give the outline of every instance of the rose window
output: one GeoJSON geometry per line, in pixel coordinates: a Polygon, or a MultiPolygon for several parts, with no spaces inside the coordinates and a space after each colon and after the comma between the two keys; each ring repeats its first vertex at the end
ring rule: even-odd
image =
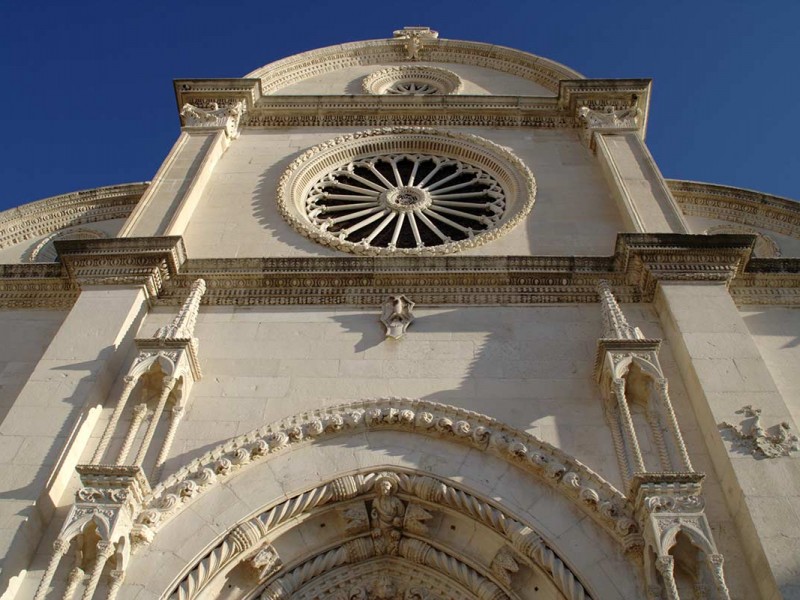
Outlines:
{"type": "Polygon", "coordinates": [[[402,81],[394,84],[387,88],[383,93],[390,95],[432,95],[438,93],[438,89],[433,85],[429,83],[416,81],[402,81]]]}
{"type": "Polygon", "coordinates": [[[306,200],[305,209],[311,222],[321,230],[338,236],[340,240],[384,248],[419,248],[466,239],[495,226],[505,212],[505,194],[496,180],[482,170],[457,160],[427,155],[404,154],[372,157],[352,162],[327,174],[313,186],[306,200]]]}
{"type": "Polygon", "coordinates": [[[362,89],[366,94],[405,95],[437,95],[458,94],[462,88],[462,81],[457,74],[449,70],[433,67],[415,65],[413,66],[399,66],[389,67],[369,74],[362,81],[362,89]]]}
{"type": "Polygon", "coordinates": [[[294,228],[311,239],[340,250],[362,254],[432,254],[454,252],[479,245],[506,233],[530,211],[534,201],[535,183],[529,170],[508,150],[478,136],[420,128],[387,128],[344,136],[321,144],[307,151],[293,163],[281,179],[278,194],[280,211],[294,228]]]}

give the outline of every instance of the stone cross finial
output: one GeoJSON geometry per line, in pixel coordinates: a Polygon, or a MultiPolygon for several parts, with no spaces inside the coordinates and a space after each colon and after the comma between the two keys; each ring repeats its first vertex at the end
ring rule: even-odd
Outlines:
{"type": "Polygon", "coordinates": [[[161,339],[183,339],[192,338],[194,334],[194,329],[199,309],[201,299],[206,290],[206,282],[202,279],[197,279],[192,285],[188,296],[178,313],[170,325],[159,328],[154,337],[161,339]]]}
{"type": "Polygon", "coordinates": [[[639,328],[630,325],[618,304],[607,281],[602,280],[596,285],[602,308],[603,330],[603,338],[608,339],[626,339],[630,340],[645,339],[639,328]]]}

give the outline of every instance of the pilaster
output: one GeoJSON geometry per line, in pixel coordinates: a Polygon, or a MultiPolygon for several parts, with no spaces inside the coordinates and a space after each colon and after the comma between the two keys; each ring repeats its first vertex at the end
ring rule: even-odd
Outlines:
{"type": "MultiPolygon", "coordinates": [[[[196,104],[186,101],[179,106],[182,128],[181,134],[146,191],[120,232],[121,237],[180,235],[184,232],[217,163],[234,138],[238,137],[240,122],[250,103],[242,99],[228,98],[221,100],[199,100],[189,97],[196,104]]],[[[176,89],[179,102],[182,94],[176,89]]]]}
{"type": "Polygon", "coordinates": [[[0,590],[10,584],[15,588],[21,575],[27,567],[39,542],[43,530],[52,517],[55,508],[62,504],[64,493],[113,383],[121,367],[121,361],[131,346],[134,335],[147,311],[147,296],[144,285],[105,286],[87,284],[30,376],[0,428],[0,437],[21,438],[24,451],[11,463],[9,457],[0,456],[0,492],[4,499],[0,506],[0,555],[5,555],[0,590]]]}
{"type": "Polygon", "coordinates": [[[702,281],[692,282],[660,281],[656,292],[655,305],[676,358],[695,413],[727,503],[739,531],[746,557],[762,598],[772,600],[790,596],[796,589],[792,583],[800,569],[800,517],[794,508],[800,504],[800,491],[795,484],[800,478],[800,461],[791,444],[771,444],[769,453],[760,452],[758,444],[741,445],[731,430],[729,422],[740,423],[746,435],[761,436],[768,441],[791,436],[791,417],[771,375],[733,301],[724,282],[702,281]],[[746,407],[759,411],[754,418],[742,410],[746,407]]]}

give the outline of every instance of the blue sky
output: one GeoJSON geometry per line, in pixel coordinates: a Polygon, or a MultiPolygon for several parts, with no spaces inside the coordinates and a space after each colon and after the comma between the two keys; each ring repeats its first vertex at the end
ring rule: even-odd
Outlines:
{"type": "Polygon", "coordinates": [[[475,1],[332,2],[319,0],[287,2],[201,2],[181,3],[45,2],[15,3],[5,0],[0,27],[0,76],[3,83],[5,143],[0,148],[0,209],[52,195],[104,185],[151,179],[180,131],[171,82],[173,78],[238,77],[266,63],[305,50],[353,40],[387,37],[404,25],[426,25],[440,31],[441,37],[482,41],[514,47],[559,61],[591,77],[650,77],[654,82],[647,142],[665,176],[739,186],[798,199],[800,195],[800,153],[794,148],[800,125],[794,109],[800,90],[798,73],[800,4],[797,0],[628,2],[475,1]]]}

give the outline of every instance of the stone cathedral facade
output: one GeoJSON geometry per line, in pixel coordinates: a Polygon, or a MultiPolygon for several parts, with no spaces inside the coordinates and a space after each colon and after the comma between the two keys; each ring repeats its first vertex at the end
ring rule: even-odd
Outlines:
{"type": "Polygon", "coordinates": [[[291,56],[236,79],[177,80],[174,88],[182,126],[177,141],[151,182],[107,187],[50,198],[0,213],[0,595],[9,599],[228,600],[770,600],[800,598],[800,310],[800,206],[792,201],[742,189],[664,179],[644,143],[651,89],[649,79],[589,79],[556,62],[504,47],[445,39],[426,27],[406,27],[387,39],[348,43],[291,56]]]}

